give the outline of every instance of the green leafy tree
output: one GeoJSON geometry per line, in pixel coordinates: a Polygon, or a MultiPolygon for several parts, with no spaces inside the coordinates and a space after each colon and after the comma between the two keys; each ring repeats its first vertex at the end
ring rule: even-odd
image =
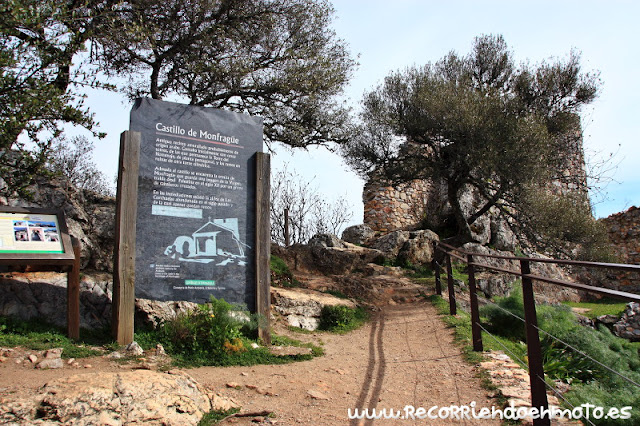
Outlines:
{"type": "Polygon", "coordinates": [[[545,62],[535,67],[525,64],[517,66],[502,36],[487,35],[476,38],[471,53],[463,57],[453,51],[435,63],[391,73],[378,88],[366,94],[363,101],[362,126],[359,136],[342,148],[348,164],[367,179],[376,174],[394,183],[418,179],[432,179],[445,185],[459,237],[464,241],[473,241],[471,228],[476,221],[494,207],[506,215],[520,214],[529,193],[546,188],[551,180],[560,179],[584,182],[584,176],[566,174],[567,160],[581,150],[579,113],[582,106],[592,101],[597,95],[599,84],[598,75],[581,73],[578,53],[572,52],[566,61],[545,62]],[[482,200],[471,212],[460,204],[461,195],[471,188],[482,200]]]}
{"type": "Polygon", "coordinates": [[[99,77],[116,78],[129,82],[123,89],[130,97],[150,96],[156,99],[186,100],[194,105],[222,108],[264,117],[266,141],[277,141],[296,147],[345,141],[349,134],[349,111],[336,100],[348,80],[355,65],[344,44],[330,28],[334,9],[324,0],[46,0],[6,0],[1,3],[0,42],[0,190],[4,196],[25,195],[35,175],[42,174],[51,146],[62,137],[62,124],[69,123],[85,127],[99,136],[93,116],[84,104],[82,86],[114,88],[101,82],[99,77]]]}
{"type": "Polygon", "coordinates": [[[32,183],[33,176],[43,173],[48,151],[52,143],[62,134],[61,123],[70,123],[94,131],[96,123],[83,103],[83,97],[79,93],[79,86],[96,86],[95,70],[85,65],[76,66],[74,62],[85,49],[89,40],[94,36],[100,20],[115,2],[99,0],[69,0],[65,1],[39,0],[5,0],[0,6],[0,118],[0,174],[2,178],[0,189],[3,195],[26,195],[25,188],[32,183]]]}
{"type": "Polygon", "coordinates": [[[156,100],[169,97],[186,99],[193,105],[217,107],[259,116],[264,119],[266,140],[282,142],[295,147],[344,141],[348,135],[348,111],[334,100],[347,82],[355,64],[349,55],[344,42],[337,38],[330,26],[333,10],[327,1],[320,0],[137,0],[128,3],[112,21],[113,30],[100,39],[100,57],[104,71],[115,76],[124,74],[130,76],[127,92],[131,98],[150,96],[156,100]]]}

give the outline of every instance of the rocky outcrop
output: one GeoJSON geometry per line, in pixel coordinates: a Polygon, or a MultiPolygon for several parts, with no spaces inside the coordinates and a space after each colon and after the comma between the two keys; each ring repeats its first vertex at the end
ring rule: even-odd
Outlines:
{"type": "Polygon", "coordinates": [[[347,248],[347,246],[344,241],[343,241],[335,235],[331,234],[316,234],[308,241],[307,245],[312,248],[347,248]]]}
{"type": "Polygon", "coordinates": [[[288,325],[308,330],[313,330],[317,329],[320,322],[322,308],[326,306],[345,306],[351,308],[355,308],[356,304],[350,300],[336,297],[329,294],[322,293],[306,289],[293,289],[271,288],[271,302],[275,311],[284,317],[288,325]]]}
{"type": "MultiPolygon", "coordinates": [[[[0,315],[17,317],[26,320],[33,318],[42,318],[51,323],[61,326],[66,326],[67,320],[66,313],[67,297],[67,274],[51,272],[38,272],[36,273],[18,273],[4,274],[0,279],[0,315]]],[[[80,283],[80,324],[82,328],[99,329],[106,327],[110,324],[111,312],[112,277],[108,274],[83,274],[80,283]]]]}
{"type": "Polygon", "coordinates": [[[422,230],[410,232],[408,240],[404,242],[404,243],[398,252],[397,260],[399,264],[409,266],[419,266],[430,265],[433,258],[433,243],[440,240],[439,239],[438,235],[429,230],[422,230]]]}
{"type": "MultiPolygon", "coordinates": [[[[50,272],[15,273],[0,275],[0,316],[11,316],[26,320],[34,318],[42,318],[51,323],[63,327],[67,325],[67,296],[66,292],[67,282],[67,274],[50,272]]],[[[100,329],[111,326],[112,275],[104,273],[82,274],[80,285],[80,327],[88,329],[100,329]]],[[[183,301],[155,301],[144,299],[135,299],[135,318],[137,326],[156,326],[177,315],[195,307],[195,303],[183,301]]]]}
{"type": "Polygon", "coordinates": [[[182,314],[194,309],[197,307],[197,303],[185,301],[157,301],[145,299],[135,299],[135,317],[136,323],[156,327],[167,321],[176,317],[176,315],[182,314]]]}
{"type": "Polygon", "coordinates": [[[64,178],[55,178],[51,179],[39,178],[37,184],[29,188],[33,195],[30,201],[12,199],[3,201],[10,206],[33,207],[60,209],[64,211],[70,234],[79,240],[81,249],[81,268],[102,271],[113,271],[113,254],[115,238],[115,214],[116,200],[112,197],[103,196],[94,192],[73,187],[64,178]]]}
{"type": "MultiPolygon", "coordinates": [[[[326,241],[317,243],[313,246],[296,244],[287,248],[282,247],[272,244],[271,249],[272,254],[284,260],[290,270],[306,273],[318,273],[323,275],[338,274],[345,274],[361,268],[370,263],[381,262],[384,260],[384,254],[378,250],[358,246],[338,240],[340,243],[331,243],[336,246],[330,246],[326,245],[326,241]]],[[[319,239],[316,241],[324,241],[319,239]]]]}
{"type": "Polygon", "coordinates": [[[375,237],[375,232],[368,225],[364,224],[359,224],[348,227],[344,230],[341,237],[343,241],[358,245],[366,245],[371,239],[375,237]]]}
{"type": "Polygon", "coordinates": [[[640,304],[636,303],[629,303],[621,317],[613,326],[614,333],[618,336],[634,342],[640,341],[640,304]]]}
{"type": "Polygon", "coordinates": [[[129,371],[131,372],[80,374],[55,380],[47,384],[42,388],[37,402],[23,401],[14,401],[0,406],[0,422],[25,424],[38,419],[39,423],[53,424],[96,425],[146,424],[153,425],[197,425],[204,414],[212,410],[212,397],[193,378],[182,372],[162,373],[144,370],[129,371]]]}
{"type": "MultiPolygon", "coordinates": [[[[483,292],[486,297],[505,296],[509,294],[515,282],[519,280],[519,276],[483,268],[478,268],[479,270],[476,274],[476,282],[479,290],[483,292]]],[[[535,282],[534,289],[539,301],[557,302],[562,301],[579,301],[578,291],[572,289],[553,285],[535,282]]],[[[531,262],[531,270],[533,274],[546,277],[571,282],[575,282],[568,270],[552,263],[536,262],[531,262]]],[[[493,257],[476,256],[475,262],[489,266],[516,272],[520,271],[520,261],[493,257]]],[[[462,250],[483,255],[512,257],[513,253],[491,249],[476,243],[468,243],[462,246],[462,250]]],[[[539,254],[533,254],[529,257],[543,260],[548,258],[539,254]]]]}

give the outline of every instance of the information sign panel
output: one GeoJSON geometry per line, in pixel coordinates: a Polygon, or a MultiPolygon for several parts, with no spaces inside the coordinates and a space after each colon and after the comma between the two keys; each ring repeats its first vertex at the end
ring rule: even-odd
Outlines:
{"type": "Polygon", "coordinates": [[[132,110],[130,130],[140,132],[141,138],[139,167],[136,236],[136,296],[156,300],[185,300],[197,302],[206,302],[210,295],[254,309],[255,299],[255,153],[262,151],[262,120],[251,116],[210,108],[198,107],[149,99],[139,99],[132,110]]]}
{"type": "Polygon", "coordinates": [[[0,253],[64,253],[58,222],[57,216],[53,214],[43,214],[8,212],[0,212],[0,253]]]}

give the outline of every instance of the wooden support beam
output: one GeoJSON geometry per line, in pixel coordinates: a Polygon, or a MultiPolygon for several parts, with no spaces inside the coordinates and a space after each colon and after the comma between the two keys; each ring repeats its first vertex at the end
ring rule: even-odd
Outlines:
{"type": "Polygon", "coordinates": [[[72,245],[75,258],[73,265],[67,273],[67,323],[68,337],[72,339],[79,339],[80,329],[80,256],[81,258],[79,241],[76,238],[72,237],[72,245]]]}
{"type": "Polygon", "coordinates": [[[255,253],[256,259],[256,310],[260,318],[259,337],[265,345],[271,345],[270,320],[270,155],[259,152],[256,155],[256,249],[255,253]]]}
{"type": "Polygon", "coordinates": [[[138,183],[138,175],[141,137],[139,132],[124,131],[121,136],[116,215],[116,235],[114,259],[114,276],[112,310],[112,331],[114,339],[121,345],[127,345],[133,341],[134,327],[135,293],[135,249],[138,183]]]}

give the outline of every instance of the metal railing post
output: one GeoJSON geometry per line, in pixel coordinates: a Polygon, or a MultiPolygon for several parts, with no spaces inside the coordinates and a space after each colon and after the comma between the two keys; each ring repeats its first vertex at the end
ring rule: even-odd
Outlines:
{"type": "Polygon", "coordinates": [[[446,260],[447,273],[448,285],[449,301],[450,309],[450,315],[456,315],[457,313],[455,294],[453,276],[452,272],[451,257],[447,251],[445,254],[446,260]]]}
{"type": "Polygon", "coordinates": [[[440,273],[440,266],[436,259],[436,254],[438,250],[438,245],[437,241],[433,241],[433,252],[432,263],[434,271],[435,277],[435,286],[436,294],[441,296],[442,294],[441,282],[440,273]]]}
{"type": "Polygon", "coordinates": [[[479,352],[483,352],[483,345],[480,325],[480,321],[478,301],[473,260],[473,256],[469,253],[467,256],[469,282],[470,300],[471,320],[472,332],[473,350],[479,352]]]}
{"type": "MultiPolygon", "coordinates": [[[[522,277],[522,284],[525,320],[529,369],[531,392],[531,405],[542,412],[548,413],[548,403],[544,378],[544,374],[542,354],[538,329],[537,316],[535,306],[535,301],[533,292],[532,279],[527,275],[531,274],[529,260],[520,260],[522,277]]],[[[534,426],[550,425],[550,419],[547,413],[543,418],[535,419],[533,421],[534,426]]]]}

